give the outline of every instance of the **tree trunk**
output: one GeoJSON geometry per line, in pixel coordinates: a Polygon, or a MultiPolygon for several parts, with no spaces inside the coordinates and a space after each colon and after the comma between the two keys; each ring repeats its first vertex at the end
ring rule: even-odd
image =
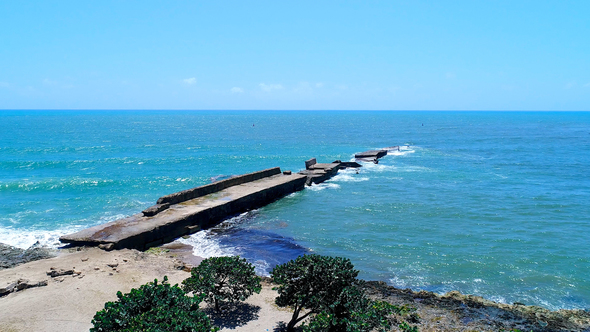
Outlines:
{"type": "Polygon", "coordinates": [[[292,320],[288,323],[287,328],[287,332],[293,332],[295,331],[294,327],[296,323],[296,320],[292,320]]]}

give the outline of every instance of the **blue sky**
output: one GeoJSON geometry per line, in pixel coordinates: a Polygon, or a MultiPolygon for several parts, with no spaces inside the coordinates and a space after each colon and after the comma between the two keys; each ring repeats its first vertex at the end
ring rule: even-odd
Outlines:
{"type": "Polygon", "coordinates": [[[244,1],[7,1],[0,1],[0,109],[167,109],[332,110],[590,110],[590,1],[244,1]]]}

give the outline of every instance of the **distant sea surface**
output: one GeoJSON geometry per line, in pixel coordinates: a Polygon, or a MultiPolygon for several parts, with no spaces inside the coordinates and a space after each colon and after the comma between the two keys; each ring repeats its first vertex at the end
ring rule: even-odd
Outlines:
{"type": "Polygon", "coordinates": [[[394,286],[443,293],[454,289],[504,303],[521,302],[550,308],[590,308],[590,112],[373,112],[161,111],[0,111],[0,241],[25,249],[37,241],[57,247],[58,236],[133,214],[155,203],[159,196],[205,184],[226,177],[278,166],[285,170],[300,171],[308,158],[316,157],[318,162],[351,161],[356,152],[401,145],[377,164],[365,163],[360,170],[346,170],[325,183],[305,189],[265,207],[234,218],[213,229],[202,231],[183,241],[195,245],[195,255],[239,254],[254,263],[260,273],[268,273],[273,266],[309,252],[350,258],[364,280],[382,280],[394,286]]]}

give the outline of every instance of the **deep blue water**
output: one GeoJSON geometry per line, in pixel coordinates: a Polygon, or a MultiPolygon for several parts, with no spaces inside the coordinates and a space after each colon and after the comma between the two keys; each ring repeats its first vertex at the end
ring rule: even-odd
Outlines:
{"type": "Polygon", "coordinates": [[[0,111],[0,241],[25,248],[37,241],[53,245],[62,234],[136,213],[166,194],[211,182],[220,176],[240,174],[277,166],[295,171],[304,169],[304,160],[315,157],[321,162],[352,159],[354,153],[370,149],[401,145],[402,149],[383,158],[378,165],[366,164],[358,172],[347,170],[325,183],[294,194],[268,206],[233,219],[215,229],[197,233],[189,240],[198,255],[239,254],[254,262],[262,274],[277,264],[307,252],[349,257],[365,279],[381,279],[393,285],[443,293],[453,289],[508,303],[516,301],[552,308],[590,308],[590,243],[587,239],[590,228],[590,112],[229,112],[125,111],[0,111]]]}

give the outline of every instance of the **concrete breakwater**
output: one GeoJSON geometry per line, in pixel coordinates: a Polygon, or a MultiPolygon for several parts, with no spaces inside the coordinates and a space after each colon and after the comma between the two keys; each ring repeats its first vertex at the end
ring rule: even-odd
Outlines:
{"type": "MultiPolygon", "coordinates": [[[[305,185],[318,184],[336,175],[339,169],[362,166],[355,162],[342,162],[338,160],[331,163],[318,163],[315,158],[306,161],[306,170],[296,173],[289,171],[282,172],[278,167],[238,176],[164,196],[159,198],[156,204],[137,214],[111,222],[95,226],[75,233],[62,236],[59,241],[76,246],[98,246],[106,250],[126,248],[145,249],[173,241],[178,238],[215,225],[234,215],[264,206],[285,196],[303,189],[305,185]]],[[[374,159],[382,157],[388,151],[382,150],[379,156],[373,154],[374,159]]]]}

